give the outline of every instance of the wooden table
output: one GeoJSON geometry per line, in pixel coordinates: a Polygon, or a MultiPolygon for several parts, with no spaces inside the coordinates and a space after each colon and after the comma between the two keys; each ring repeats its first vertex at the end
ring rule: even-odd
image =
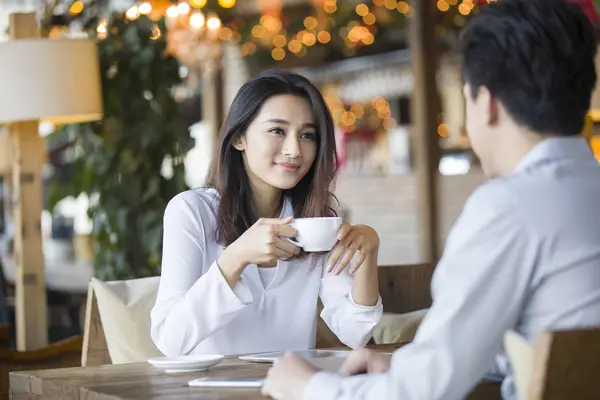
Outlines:
{"type": "MultiPolygon", "coordinates": [[[[17,400],[126,400],[139,400],[180,399],[242,400],[263,399],[258,389],[227,389],[193,388],[187,386],[187,382],[194,378],[205,376],[234,377],[264,377],[270,365],[243,362],[234,357],[224,359],[220,364],[205,372],[198,372],[167,374],[145,363],[112,365],[97,367],[56,369],[27,372],[14,372],[10,374],[10,383],[12,399],[17,400]]],[[[487,399],[500,400],[498,384],[482,384],[469,396],[471,400],[487,399]]],[[[380,345],[375,348],[379,351],[392,351],[401,345],[380,345]]]]}

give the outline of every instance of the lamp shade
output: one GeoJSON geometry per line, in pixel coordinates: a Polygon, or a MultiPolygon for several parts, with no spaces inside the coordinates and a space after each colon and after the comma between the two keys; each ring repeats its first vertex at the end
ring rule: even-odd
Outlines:
{"type": "Polygon", "coordinates": [[[59,124],[66,123],[77,123],[102,119],[102,97],[97,46],[94,41],[85,39],[63,39],[59,40],[41,39],[18,39],[0,43],[0,107],[0,123],[34,120],[42,120],[59,124]]]}

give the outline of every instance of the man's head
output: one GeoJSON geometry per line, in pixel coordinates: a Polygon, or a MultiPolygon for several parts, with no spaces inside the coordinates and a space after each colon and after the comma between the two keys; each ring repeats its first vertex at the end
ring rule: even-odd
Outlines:
{"type": "Polygon", "coordinates": [[[591,95],[596,83],[595,58],[597,46],[591,22],[579,6],[560,0],[500,0],[484,8],[469,24],[461,38],[461,50],[463,58],[464,92],[466,100],[467,130],[474,150],[481,160],[484,168],[489,175],[501,175],[508,172],[507,167],[514,163],[514,154],[510,154],[515,141],[527,141],[533,144],[547,136],[577,136],[583,128],[585,115],[589,109],[591,95]]]}

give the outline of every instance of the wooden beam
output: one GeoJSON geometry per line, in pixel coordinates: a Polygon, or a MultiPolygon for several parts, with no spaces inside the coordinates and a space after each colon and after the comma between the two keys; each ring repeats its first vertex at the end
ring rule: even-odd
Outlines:
{"type": "Polygon", "coordinates": [[[5,176],[9,176],[12,168],[13,160],[13,155],[14,153],[12,147],[13,147],[11,135],[9,130],[2,129],[0,132],[0,175],[5,176]]]}
{"type": "Polygon", "coordinates": [[[435,34],[435,1],[430,0],[413,2],[413,11],[410,23],[411,64],[415,82],[413,94],[412,109],[414,128],[413,132],[416,166],[416,175],[418,182],[419,199],[418,212],[419,217],[421,262],[428,263],[436,263],[439,257],[440,244],[438,209],[438,181],[439,149],[437,129],[440,108],[436,82],[437,64],[437,44],[435,34]]]}
{"type": "MultiPolygon", "coordinates": [[[[215,61],[215,66],[211,67],[209,71],[203,75],[201,92],[202,98],[202,117],[207,123],[212,132],[213,137],[216,138],[224,120],[224,91],[222,61],[220,57],[219,60],[215,61]]],[[[216,150],[218,141],[214,140],[216,150]]]]}
{"type": "MultiPolygon", "coordinates": [[[[44,143],[38,132],[39,121],[26,121],[11,124],[10,128],[13,145],[12,185],[12,206],[14,225],[14,254],[16,269],[15,279],[16,309],[15,313],[17,342],[17,347],[19,351],[34,350],[47,346],[48,340],[47,307],[41,229],[41,215],[43,207],[42,170],[44,155],[44,143]]],[[[40,37],[35,13],[11,14],[10,19],[10,38],[14,40],[40,37]]]]}

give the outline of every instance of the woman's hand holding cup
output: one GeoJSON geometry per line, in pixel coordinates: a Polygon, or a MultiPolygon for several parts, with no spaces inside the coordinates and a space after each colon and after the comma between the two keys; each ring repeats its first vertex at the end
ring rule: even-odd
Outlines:
{"type": "Polygon", "coordinates": [[[234,242],[226,248],[221,258],[227,260],[231,264],[234,269],[243,271],[246,266],[250,264],[255,264],[260,265],[273,263],[280,259],[284,260],[291,258],[300,253],[300,248],[284,238],[293,238],[297,235],[295,229],[290,225],[293,221],[293,217],[287,218],[261,218],[234,242]]]}

